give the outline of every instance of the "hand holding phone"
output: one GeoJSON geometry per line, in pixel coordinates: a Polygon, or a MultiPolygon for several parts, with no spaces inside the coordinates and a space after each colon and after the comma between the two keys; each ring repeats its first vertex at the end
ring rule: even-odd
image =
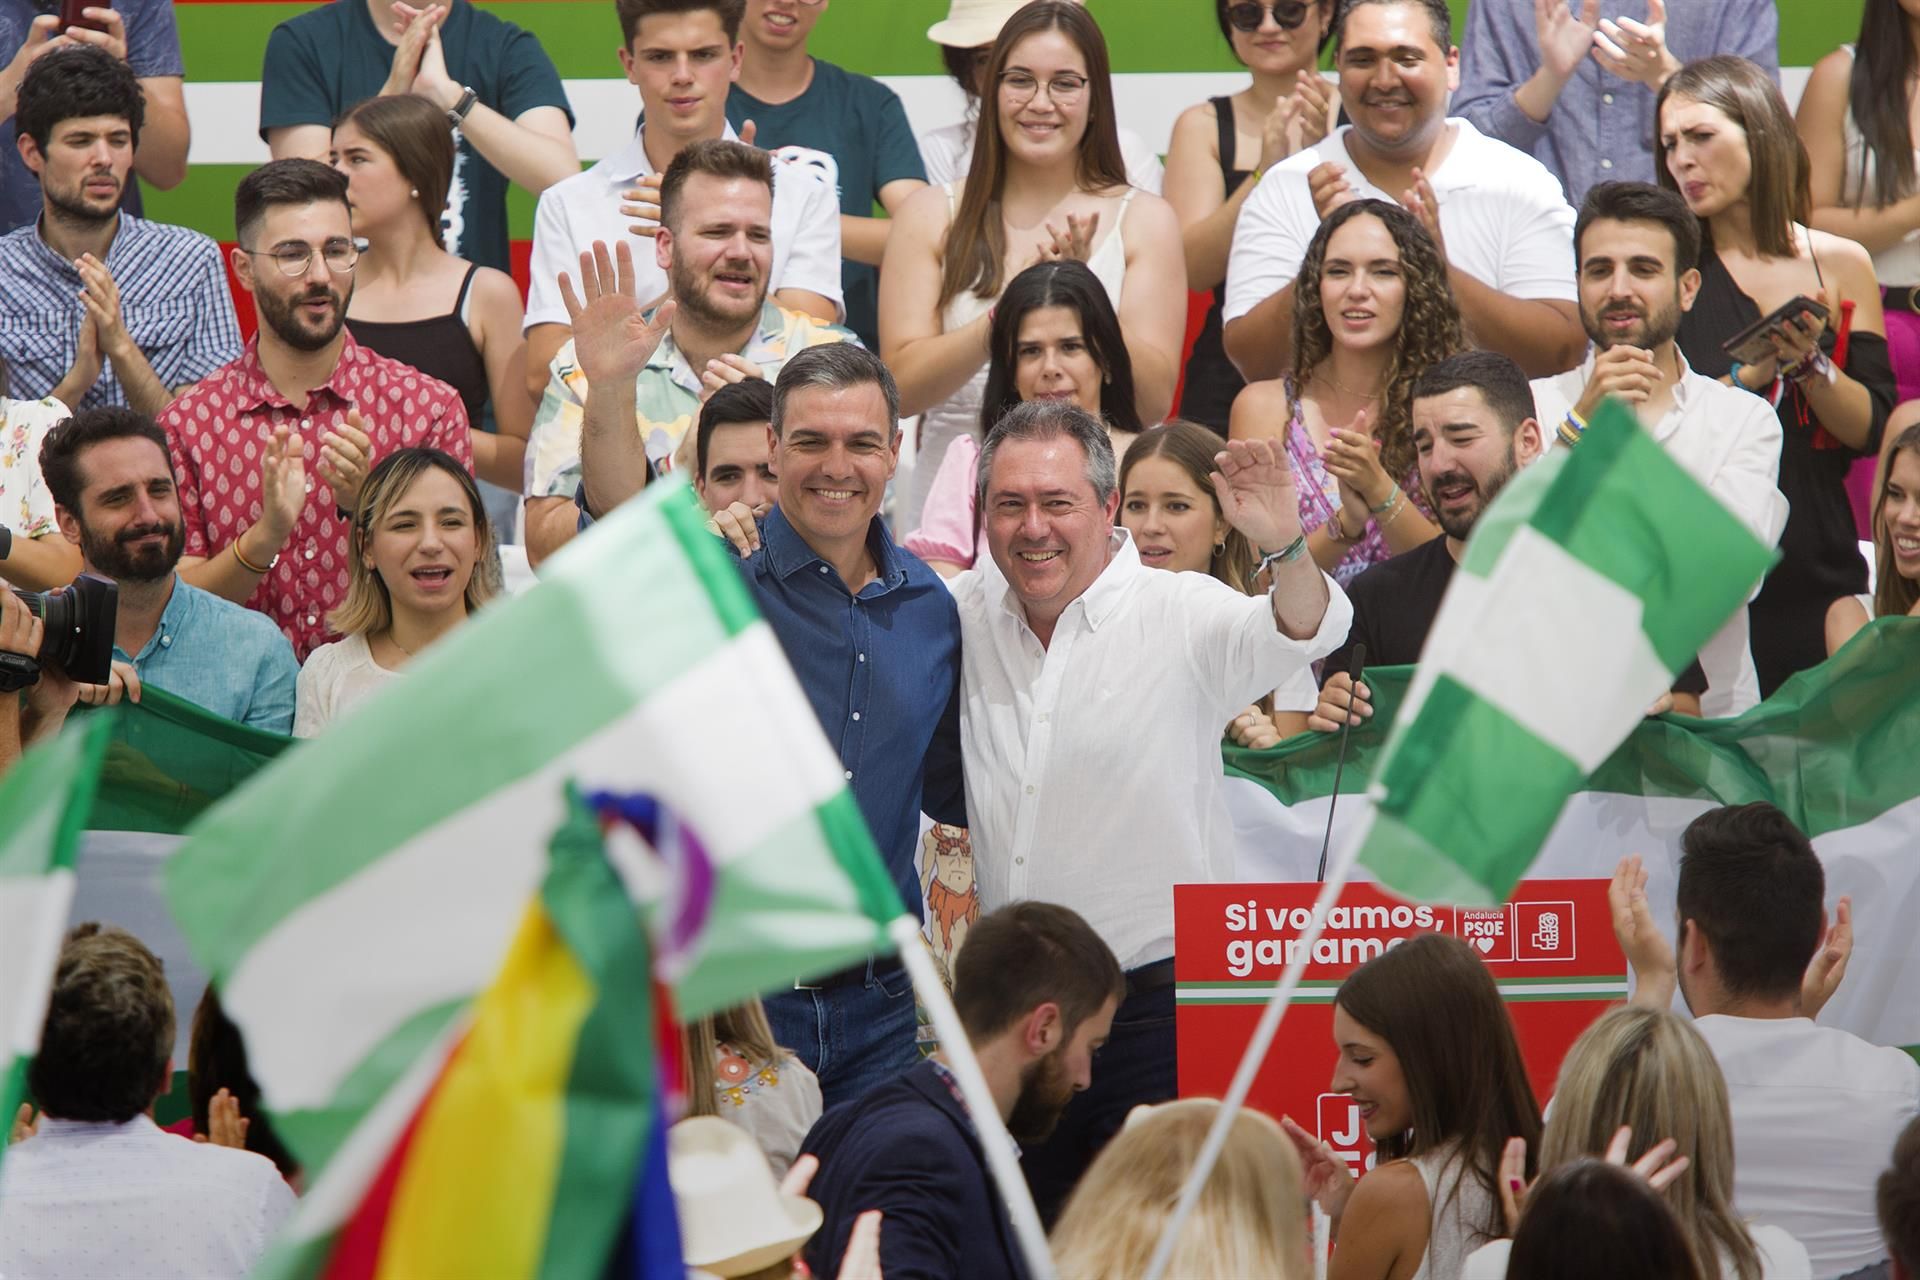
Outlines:
{"type": "Polygon", "coordinates": [[[62,0],[60,15],[61,32],[75,27],[105,34],[110,30],[105,22],[87,17],[84,10],[90,8],[108,9],[112,7],[111,0],[62,0]]]}
{"type": "Polygon", "coordinates": [[[1809,315],[1823,325],[1830,314],[1827,305],[1803,295],[1798,295],[1769,314],[1743,329],[1723,344],[1723,351],[1734,360],[1744,365],[1760,364],[1775,356],[1772,337],[1775,332],[1783,330],[1792,322],[1809,315]]]}

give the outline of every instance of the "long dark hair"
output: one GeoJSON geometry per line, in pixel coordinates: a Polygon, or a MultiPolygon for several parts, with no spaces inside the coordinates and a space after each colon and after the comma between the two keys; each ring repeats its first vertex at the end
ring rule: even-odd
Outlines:
{"type": "Polygon", "coordinates": [[[248,1123],[244,1147],[271,1160],[284,1176],[291,1177],[301,1172],[299,1162],[274,1131],[261,1101],[261,1092],[250,1071],[246,1048],[239,1029],[226,1017],[213,987],[209,984],[193,1016],[189,1045],[189,1098],[196,1135],[210,1135],[210,1110],[213,1097],[223,1087],[234,1097],[248,1123]]]}
{"type": "Polygon", "coordinates": [[[425,98],[410,93],[370,98],[345,110],[333,125],[335,132],[350,123],[392,159],[398,172],[415,192],[414,198],[437,246],[445,248],[443,218],[456,164],[456,148],[446,122],[446,112],[425,98]]]}
{"type": "Polygon", "coordinates": [[[1704,1270],[1679,1220],[1658,1191],[1638,1175],[1591,1156],[1562,1166],[1543,1176],[1530,1193],[1524,1215],[1514,1236],[1505,1274],[1512,1280],[1609,1280],[1626,1275],[1649,1280],[1701,1280],[1702,1276],[1719,1274],[1718,1267],[1704,1270]]]}
{"type": "Polygon", "coordinates": [[[1086,64],[1089,96],[1086,129],[1079,148],[1076,183],[1084,191],[1103,191],[1129,183],[1118,139],[1109,57],[1099,26],[1077,0],[1034,0],[1010,16],[1000,31],[981,77],[981,112],[970,169],[945,243],[939,308],[968,288],[981,298],[993,298],[1001,289],[1006,240],[1000,206],[1006,171],[1006,144],[1002,136],[998,86],[1013,46],[1030,34],[1059,29],[1076,45],[1086,64]]]}
{"type": "Polygon", "coordinates": [[[1398,250],[1405,279],[1405,301],[1397,341],[1387,373],[1374,435],[1380,443],[1382,469],[1399,484],[1415,470],[1416,454],[1412,440],[1410,411],[1413,385],[1429,368],[1466,347],[1462,320],[1448,280],[1447,267],[1430,235],[1414,216],[1396,203],[1375,199],[1352,200],[1333,211],[1320,225],[1308,247],[1297,280],[1294,301],[1295,344],[1292,377],[1296,396],[1304,393],[1313,372],[1331,353],[1334,340],[1321,303],[1320,288],[1327,248],[1334,233],[1357,216],[1372,216],[1382,221],[1398,250]]]}
{"type": "Polygon", "coordinates": [[[1340,986],[1335,1001],[1354,1021],[1388,1042],[1400,1064],[1412,1110],[1411,1129],[1376,1143],[1381,1160],[1417,1157],[1457,1142],[1465,1171],[1484,1187],[1491,1205],[1489,1220],[1475,1225],[1490,1239],[1504,1234],[1497,1176],[1504,1146],[1511,1137],[1525,1138],[1530,1173],[1540,1148],[1541,1117],[1508,1014],[1489,971],[1470,946],[1449,934],[1426,934],[1399,943],[1355,970],[1340,986]]]}
{"type": "MultiPolygon", "coordinates": [[[[1758,252],[1767,257],[1797,257],[1794,223],[1807,224],[1811,213],[1811,163],[1777,83],[1755,64],[1738,56],[1722,55],[1690,62],[1667,80],[1656,99],[1656,139],[1660,136],[1665,103],[1675,95],[1716,108],[1745,131],[1751,166],[1747,194],[1752,232],[1758,252]]],[[[1663,146],[1655,167],[1659,185],[1678,192],[1678,184],[1667,165],[1663,146]]],[[[1711,242],[1711,227],[1702,220],[1702,239],[1711,242]]]]}
{"type": "Polygon", "coordinates": [[[1083,262],[1069,260],[1040,263],[1021,271],[1007,285],[995,310],[989,340],[990,358],[981,411],[980,438],[1021,399],[1015,383],[1020,328],[1025,317],[1034,310],[1049,307],[1067,308],[1077,315],[1090,352],[1105,376],[1098,410],[1111,429],[1136,434],[1144,429],[1136,409],[1132,365],[1115,311],[1102,283],[1083,262]]]}
{"type": "Polygon", "coordinates": [[[1909,452],[1920,458],[1920,423],[1905,429],[1894,440],[1886,455],[1886,464],[1881,476],[1873,509],[1872,531],[1876,546],[1877,567],[1874,606],[1874,617],[1903,616],[1911,612],[1920,597],[1920,583],[1902,577],[1898,572],[1893,559],[1891,530],[1886,523],[1885,510],[1892,469],[1898,453],[1909,452]]]}
{"type": "MultiPolygon", "coordinates": [[[[1886,207],[1916,190],[1914,146],[1909,120],[1911,79],[1917,71],[1907,17],[1897,0],[1866,0],[1850,73],[1849,108],[1862,140],[1863,156],[1872,156],[1873,186],[1871,201],[1875,207],[1886,207]]],[[[1856,210],[1868,202],[1867,166],[1863,162],[1852,199],[1856,210]]]]}

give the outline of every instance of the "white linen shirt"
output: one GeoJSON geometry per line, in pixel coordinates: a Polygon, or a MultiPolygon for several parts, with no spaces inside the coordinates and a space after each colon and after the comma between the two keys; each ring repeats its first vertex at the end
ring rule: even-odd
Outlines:
{"type": "MultiPolygon", "coordinates": [[[[612,247],[627,241],[633,253],[637,296],[643,303],[667,291],[667,275],[657,262],[652,241],[631,234],[632,219],[620,214],[621,192],[655,171],[645,152],[642,128],[628,145],[589,168],[546,189],[539,197],[530,265],[530,284],[523,328],[546,323],[570,325],[557,280],[563,270],[579,285],[581,252],[590,252],[596,239],[612,247]]],[[[836,194],[812,168],[773,157],[772,255],[768,295],[783,289],[807,290],[831,299],[844,317],[839,210],[836,194]]],[[[738,141],[730,125],[722,137],[738,141]]]]}
{"type": "Polygon", "coordinates": [[[1245,706],[1345,642],[1353,609],[1338,585],[1326,578],[1329,602],[1316,635],[1296,642],[1279,632],[1268,595],[1244,596],[1206,574],[1169,572],[1144,566],[1127,531],[1114,531],[1111,562],[1060,617],[1048,646],[1042,648],[1006,579],[990,563],[952,580],[962,626],[962,744],[971,839],[983,910],[1030,898],[1072,907],[1094,927],[1127,970],[1173,955],[1173,884],[1227,880],[1234,874],[1235,834],[1225,801],[1221,743],[1225,725],[1245,706]]]}
{"type": "MultiPolygon", "coordinates": [[[[1674,348],[1680,371],[1671,408],[1657,422],[1643,423],[1657,442],[1765,545],[1776,546],[1787,519],[1788,503],[1777,487],[1783,433],[1777,414],[1766,399],[1693,372],[1676,344],[1674,348]]],[[[1702,713],[1709,718],[1738,715],[1759,702],[1758,676],[1750,653],[1748,613],[1744,606],[1703,647],[1698,658],[1710,684],[1702,699],[1702,713]]],[[[1595,356],[1591,351],[1581,367],[1531,383],[1543,440],[1554,442],[1557,428],[1591,380],[1595,356]]]]}
{"type": "Polygon", "coordinates": [[[1840,1029],[1819,1026],[1807,1018],[1764,1019],[1709,1014],[1694,1024],[1711,1049],[1727,1082],[1737,1158],[1734,1173],[1734,1208],[1741,1217],[1768,1222],[1787,1230],[1806,1247],[1815,1277],[1841,1276],[1880,1261],[1888,1254],[1875,1217],[1874,1187],[1891,1154],[1893,1144],[1920,1107],[1920,1065],[1901,1049],[1877,1046],[1840,1029]]]}
{"type": "Polygon", "coordinates": [[[142,1280],[242,1280],[261,1259],[276,1231],[295,1208],[294,1196],[272,1161],[254,1153],[201,1143],[162,1131],[144,1114],[123,1124],[78,1122],[42,1117],[37,1134],[8,1149],[0,1178],[0,1272],[17,1280],[96,1280],[104,1276],[138,1277],[142,1280]]]}
{"type": "MultiPolygon", "coordinates": [[[[1499,292],[1517,299],[1577,300],[1572,234],[1576,212],[1566,203],[1559,180],[1532,156],[1480,133],[1465,119],[1453,118],[1447,122],[1456,132],[1450,151],[1429,178],[1434,189],[1450,264],[1499,292]]],[[[1352,126],[1342,126],[1316,147],[1305,149],[1269,170],[1244,203],[1236,225],[1228,264],[1223,319],[1231,322],[1293,283],[1321,221],[1311,196],[1308,174],[1328,160],[1342,165],[1355,196],[1398,202],[1398,197],[1369,183],[1345,145],[1352,126]]]]}

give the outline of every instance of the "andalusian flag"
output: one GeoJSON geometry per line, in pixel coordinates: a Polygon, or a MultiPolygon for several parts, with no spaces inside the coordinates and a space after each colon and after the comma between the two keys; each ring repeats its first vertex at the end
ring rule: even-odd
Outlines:
{"type": "MultiPolygon", "coordinates": [[[[494,605],[433,649],[405,678],[314,741],[287,753],[197,824],[167,870],[168,899],[191,948],[220,985],[224,1009],[240,1026],[276,1129],[306,1164],[311,1182],[293,1229],[308,1269],[340,1239],[443,1075],[471,1042],[476,997],[494,980],[547,873],[549,839],[571,819],[565,788],[654,797],[698,843],[713,877],[703,892],[704,929],[685,937],[685,901],[666,903],[679,962],[671,987],[680,1016],[689,1018],[889,948],[884,923],[904,913],[831,750],[773,635],[684,483],[663,483],[575,541],[527,594],[494,605]]],[[[554,1200],[582,1145],[628,1142],[572,1109],[549,1129],[548,1180],[521,1178],[521,1194],[556,1216],[509,1220],[490,1211],[481,1169],[433,1187],[448,1213],[517,1262],[487,1275],[578,1274],[585,1255],[558,1248],[581,1204],[554,1200]]],[[[613,844],[608,854],[632,898],[652,898],[668,861],[613,844]]],[[[532,1036],[511,1038],[524,1053],[564,1055],[514,1068],[553,1079],[587,1061],[578,1037],[545,1047],[532,1036]]],[[[601,1199],[625,1210],[632,1182],[593,1178],[601,1199]]]]}
{"type": "Polygon", "coordinates": [[[1622,406],[1609,402],[1597,413],[1576,450],[1559,450],[1514,478],[1478,522],[1447,592],[1369,791],[1377,807],[1357,856],[1383,883],[1410,897],[1468,905],[1500,903],[1527,869],[1568,796],[1614,751],[1705,642],[1748,597],[1770,565],[1774,554],[1671,458],[1622,406]]]}
{"type": "MultiPolygon", "coordinates": [[[[54,972],[66,928],[75,879],[73,869],[75,848],[97,784],[106,724],[89,719],[68,725],[59,736],[24,755],[0,782],[0,1038],[0,1126],[10,1126],[23,1095],[27,1066],[38,1048],[54,972]]],[[[0,1157],[4,1157],[4,1135],[0,1135],[0,1157]]]]}

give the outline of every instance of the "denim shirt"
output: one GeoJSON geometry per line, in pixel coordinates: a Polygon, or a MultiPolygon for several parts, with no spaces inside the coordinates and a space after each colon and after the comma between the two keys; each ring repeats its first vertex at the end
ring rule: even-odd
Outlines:
{"type": "Polygon", "coordinates": [[[132,664],[142,684],[163,689],[226,719],[282,735],[292,733],[298,665],[288,640],[270,619],[175,578],[172,594],[155,631],[137,655],[130,656],[116,645],[114,659],[132,664]]]}
{"type": "Polygon", "coordinates": [[[966,825],[959,722],[960,627],[953,596],[927,564],[895,545],[880,518],[873,519],[867,541],[878,571],[875,579],[853,595],[833,567],[814,552],[776,506],[761,523],[761,548],[740,564],[744,576],[842,762],[847,781],[908,907],[920,915],[922,898],[914,862],[922,810],[939,822],[966,825]]]}

